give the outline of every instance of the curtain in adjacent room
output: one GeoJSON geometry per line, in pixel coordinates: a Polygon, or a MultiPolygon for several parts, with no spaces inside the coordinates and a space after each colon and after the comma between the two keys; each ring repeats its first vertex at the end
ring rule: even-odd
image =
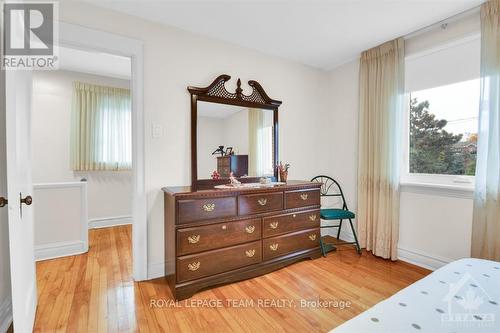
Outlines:
{"type": "Polygon", "coordinates": [[[71,143],[71,166],[74,171],[94,171],[117,170],[131,170],[132,152],[131,145],[132,141],[131,134],[131,103],[130,90],[126,89],[95,85],[79,82],[73,82],[72,118],[71,143]]]}
{"type": "Polygon", "coordinates": [[[359,137],[358,192],[358,229],[360,244],[375,255],[393,260],[397,260],[397,247],[399,228],[399,184],[402,132],[402,117],[404,109],[404,40],[400,38],[363,52],[360,61],[360,104],[359,137]]]}
{"type": "Polygon", "coordinates": [[[472,239],[472,256],[500,261],[500,0],[485,2],[481,7],[481,86],[479,120],[477,161],[476,172],[476,186],[474,198],[474,205],[472,239]]]}

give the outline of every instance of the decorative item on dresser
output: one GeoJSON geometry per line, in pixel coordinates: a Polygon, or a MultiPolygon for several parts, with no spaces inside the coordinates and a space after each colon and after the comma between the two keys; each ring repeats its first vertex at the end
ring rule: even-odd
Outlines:
{"type": "Polygon", "coordinates": [[[290,181],[285,185],[260,188],[244,188],[192,191],[190,187],[172,187],[164,188],[165,206],[165,256],[168,262],[175,262],[173,272],[166,272],[170,287],[175,298],[181,300],[190,297],[199,290],[219,284],[232,282],[258,276],[283,267],[303,259],[320,257],[320,183],[290,181]]]}
{"type": "Polygon", "coordinates": [[[225,155],[227,156],[217,157],[217,170],[220,175],[220,177],[227,178],[229,177],[231,172],[233,173],[235,177],[240,177],[248,175],[248,155],[225,155]]]}

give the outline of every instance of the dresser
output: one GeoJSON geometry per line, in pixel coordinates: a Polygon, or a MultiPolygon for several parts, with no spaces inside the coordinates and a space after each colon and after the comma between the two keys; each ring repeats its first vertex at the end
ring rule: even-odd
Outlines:
{"type": "Polygon", "coordinates": [[[226,155],[228,156],[217,157],[217,170],[220,175],[220,177],[225,178],[229,178],[231,171],[235,177],[240,177],[248,175],[248,155],[226,155]]]}
{"type": "Polygon", "coordinates": [[[175,299],[180,300],[188,298],[198,291],[208,287],[255,277],[283,267],[306,258],[318,258],[321,254],[319,245],[320,237],[320,183],[315,183],[300,181],[290,181],[285,185],[281,185],[270,188],[234,189],[217,189],[194,191],[189,187],[164,187],[165,215],[165,253],[168,282],[175,299]]]}

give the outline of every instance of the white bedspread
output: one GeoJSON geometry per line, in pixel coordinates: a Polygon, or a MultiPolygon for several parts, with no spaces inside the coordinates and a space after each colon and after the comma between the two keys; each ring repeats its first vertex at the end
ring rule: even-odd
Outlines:
{"type": "Polygon", "coordinates": [[[428,332],[432,333],[445,332],[466,332],[470,333],[483,332],[500,332],[500,262],[476,259],[462,259],[451,263],[437,270],[428,276],[404,289],[331,331],[337,333],[346,333],[379,332],[383,333],[406,332],[428,332]]]}

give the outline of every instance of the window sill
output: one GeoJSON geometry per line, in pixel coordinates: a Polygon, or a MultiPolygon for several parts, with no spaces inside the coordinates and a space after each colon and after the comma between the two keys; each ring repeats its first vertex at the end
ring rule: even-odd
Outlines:
{"type": "Polygon", "coordinates": [[[473,198],[474,191],[474,187],[470,185],[453,185],[430,183],[403,181],[400,182],[401,192],[422,194],[438,196],[471,199],[473,198]]]}

